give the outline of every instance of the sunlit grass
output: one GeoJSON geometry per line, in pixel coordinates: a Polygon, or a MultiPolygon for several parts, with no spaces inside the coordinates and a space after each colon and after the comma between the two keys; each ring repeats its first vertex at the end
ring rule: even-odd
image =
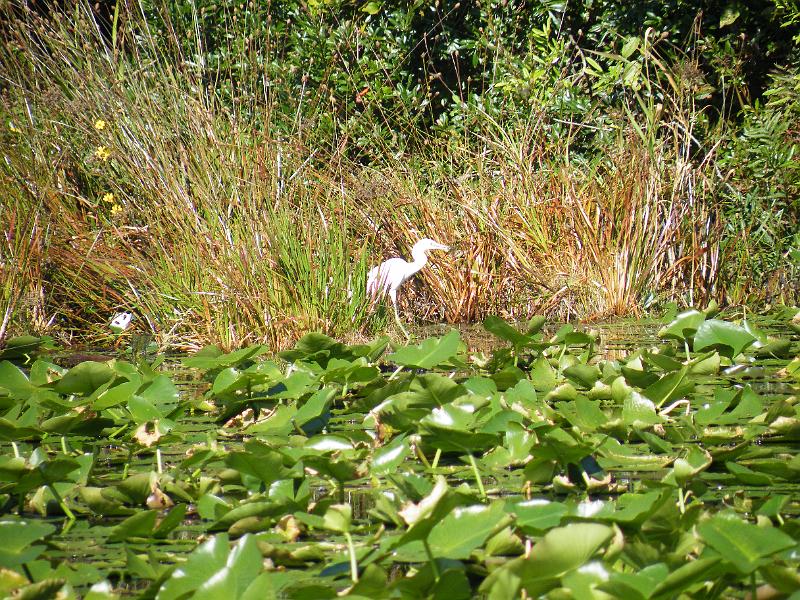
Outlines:
{"type": "Polygon", "coordinates": [[[65,340],[76,330],[89,342],[105,338],[108,318],[120,309],[135,312],[137,328],[155,336],[161,345],[197,347],[212,341],[228,348],[262,341],[281,348],[311,328],[340,336],[386,326],[385,313],[367,309],[363,280],[369,267],[390,256],[406,256],[414,241],[428,236],[454,247],[401,291],[401,311],[406,320],[475,321],[491,313],[519,319],[541,312],[563,319],[635,314],[668,299],[691,304],[729,293],[734,300],[758,297],[757,280],[720,281],[724,242],[716,202],[714,151],[701,162],[689,160],[695,112],[680,78],[652,55],[652,85],[665,104],[617,114],[608,126],[606,146],[590,161],[572,159],[577,126],[562,125],[560,134],[541,119],[499,123],[487,114],[470,115],[476,126],[464,137],[432,137],[414,130],[417,151],[398,155],[378,141],[371,166],[346,159],[348,139],[329,140],[314,131],[324,107],[320,90],[307,90],[294,107],[275,107],[275,97],[251,82],[240,91],[221,90],[198,78],[190,63],[168,54],[132,12],[128,29],[114,31],[114,48],[99,32],[85,5],[72,14],[47,21],[32,17],[14,29],[13,42],[0,51],[8,94],[2,108],[5,172],[0,192],[16,200],[2,212],[4,244],[3,321],[6,329],[58,327],[65,340]]]}

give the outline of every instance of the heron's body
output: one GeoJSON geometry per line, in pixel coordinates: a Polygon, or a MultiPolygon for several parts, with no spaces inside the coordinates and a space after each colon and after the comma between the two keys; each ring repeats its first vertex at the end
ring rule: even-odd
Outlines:
{"type": "Polygon", "coordinates": [[[431,250],[449,250],[449,247],[427,238],[423,238],[415,244],[412,250],[412,263],[400,258],[392,258],[371,269],[368,274],[367,283],[367,292],[373,300],[385,294],[389,295],[393,305],[396,319],[402,330],[407,333],[400,322],[397,303],[397,291],[402,284],[422,269],[428,263],[427,252],[431,250]]]}

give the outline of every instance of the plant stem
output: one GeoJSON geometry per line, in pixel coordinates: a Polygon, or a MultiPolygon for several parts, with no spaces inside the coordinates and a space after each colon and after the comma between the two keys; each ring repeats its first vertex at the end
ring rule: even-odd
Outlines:
{"type": "Polygon", "coordinates": [[[434,575],[436,581],[440,580],[440,574],[436,560],[430,548],[427,538],[423,539],[423,545],[427,556],[430,562],[434,575]]]}
{"type": "Polygon", "coordinates": [[[436,469],[441,455],[441,449],[437,449],[433,460],[431,464],[431,469],[436,469]]]}
{"type": "Polygon", "coordinates": [[[350,559],[351,577],[353,583],[357,583],[359,579],[357,562],[353,540],[351,535],[348,531],[344,533],[347,542],[349,555],[350,559]]]}
{"type": "Polygon", "coordinates": [[[54,484],[47,484],[48,489],[49,489],[64,512],[70,521],[75,521],[75,516],[66,504],[62,497],[60,495],[55,488],[54,484]]]}
{"type": "Polygon", "coordinates": [[[469,460],[480,492],[482,499],[486,499],[486,493],[478,467],[474,457],[472,453],[468,453],[469,460]]]}

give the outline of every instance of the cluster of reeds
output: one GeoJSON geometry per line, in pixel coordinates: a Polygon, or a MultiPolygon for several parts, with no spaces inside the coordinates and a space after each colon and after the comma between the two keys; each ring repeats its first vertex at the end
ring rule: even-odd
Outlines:
{"type": "Polygon", "coordinates": [[[80,5],[73,15],[46,20],[27,13],[20,24],[6,23],[0,59],[3,83],[1,196],[13,199],[0,208],[3,336],[9,326],[43,332],[54,326],[63,338],[99,339],[106,334],[108,319],[118,310],[132,310],[138,317],[137,327],[154,334],[163,345],[196,346],[212,342],[228,347],[263,341],[282,348],[304,331],[316,329],[340,336],[382,325],[383,319],[368,311],[363,280],[371,263],[392,255],[405,254],[418,237],[429,236],[456,247],[454,253],[436,259],[400,296],[409,316],[453,322],[477,320],[492,312],[519,319],[540,311],[561,318],[636,314],[659,300],[700,301],[715,294],[719,269],[719,226],[714,207],[713,156],[703,163],[691,158],[693,112],[673,77],[662,91],[669,105],[650,109],[646,121],[628,111],[611,127],[606,151],[590,162],[571,162],[569,137],[556,140],[540,120],[502,126],[487,115],[470,139],[430,139],[413,155],[389,156],[368,166],[347,160],[342,139],[322,144],[297,110],[297,123],[287,125],[268,94],[223,103],[209,82],[198,79],[190,67],[159,51],[145,29],[114,30],[113,44],[102,33],[88,8],[80,5]]]}

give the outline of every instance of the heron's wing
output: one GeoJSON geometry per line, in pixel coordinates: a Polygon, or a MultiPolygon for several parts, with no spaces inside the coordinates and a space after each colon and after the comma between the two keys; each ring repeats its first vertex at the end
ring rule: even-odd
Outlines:
{"type": "Polygon", "coordinates": [[[371,269],[368,273],[367,284],[367,290],[370,295],[374,296],[385,293],[392,289],[396,289],[404,280],[404,276],[407,269],[408,263],[401,258],[392,258],[371,269]]]}

